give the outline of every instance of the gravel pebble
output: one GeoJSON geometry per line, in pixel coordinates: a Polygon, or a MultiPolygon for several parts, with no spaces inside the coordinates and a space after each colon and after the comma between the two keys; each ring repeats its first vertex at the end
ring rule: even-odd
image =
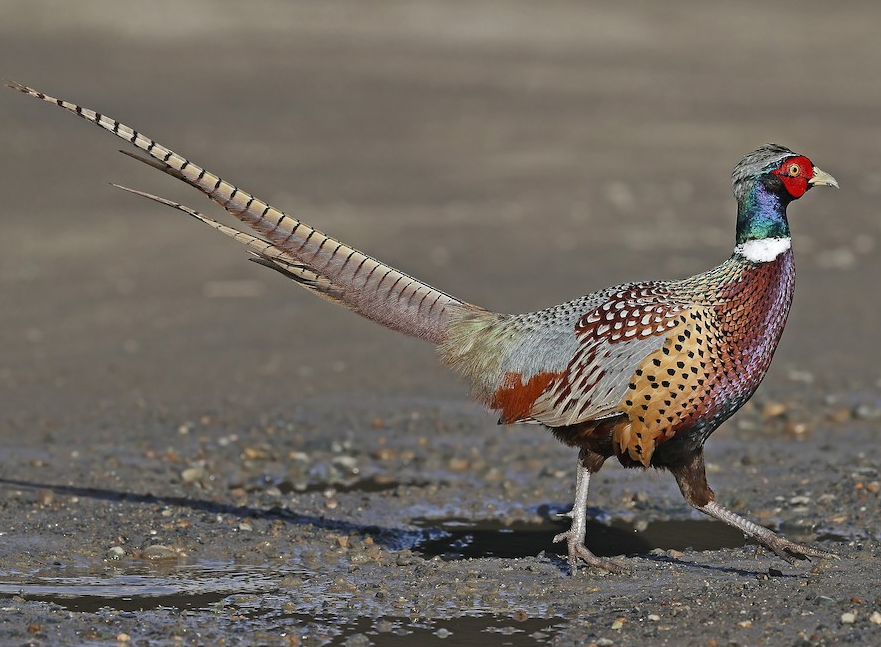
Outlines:
{"type": "Polygon", "coordinates": [[[157,544],[149,547],[142,551],[142,557],[151,560],[169,560],[178,558],[176,552],[172,549],[166,546],[157,544]]]}
{"type": "Polygon", "coordinates": [[[853,415],[857,420],[870,421],[874,421],[881,420],[881,408],[864,404],[860,404],[853,410],[853,415]]]}
{"type": "Polygon", "coordinates": [[[341,643],[345,647],[367,647],[373,644],[365,634],[359,633],[350,635],[341,643]]]}
{"type": "Polygon", "coordinates": [[[205,478],[206,472],[203,466],[197,466],[192,466],[181,471],[181,478],[184,483],[194,483],[205,478]]]}

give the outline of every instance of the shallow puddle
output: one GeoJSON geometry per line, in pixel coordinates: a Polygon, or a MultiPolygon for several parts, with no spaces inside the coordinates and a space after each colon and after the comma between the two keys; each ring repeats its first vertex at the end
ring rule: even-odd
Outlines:
{"type": "MultiPolygon", "coordinates": [[[[413,550],[427,557],[440,556],[446,559],[476,558],[483,557],[516,558],[536,556],[542,551],[565,554],[565,545],[552,543],[554,536],[567,528],[567,524],[550,521],[539,523],[518,523],[506,525],[489,521],[476,523],[463,519],[421,519],[413,522],[420,527],[440,529],[429,538],[415,546],[413,550]]],[[[721,522],[692,520],[652,521],[639,531],[634,524],[616,520],[609,525],[591,520],[588,524],[586,546],[597,555],[605,557],[647,553],[656,548],[683,550],[689,548],[700,551],[742,547],[746,540],[741,532],[721,522]]]]}
{"type": "MultiPolygon", "coordinates": [[[[0,578],[0,597],[20,596],[24,599],[51,602],[75,612],[94,612],[104,607],[124,611],[150,610],[161,607],[181,609],[200,609],[209,607],[232,595],[267,593],[278,589],[282,574],[265,568],[231,563],[204,562],[193,564],[178,564],[167,566],[136,565],[118,569],[108,568],[101,573],[85,572],[80,569],[46,569],[30,574],[3,574],[0,578]]],[[[302,572],[287,568],[289,574],[302,572]]]]}
{"type": "Polygon", "coordinates": [[[489,645],[529,647],[548,643],[559,630],[560,619],[509,615],[503,616],[474,609],[460,609],[447,619],[415,619],[404,616],[364,617],[337,595],[327,592],[327,579],[296,567],[265,565],[256,566],[236,563],[200,562],[192,564],[132,564],[96,572],[81,568],[47,567],[30,573],[0,572],[0,607],[5,606],[3,599],[22,598],[27,601],[52,603],[74,613],[95,614],[107,609],[116,612],[137,612],[142,621],[151,613],[162,614],[184,612],[179,616],[198,625],[208,617],[213,624],[234,618],[238,629],[246,627],[256,635],[297,637],[296,645],[373,645],[379,647],[402,647],[415,644],[454,647],[470,645],[489,645]],[[303,604],[303,597],[313,598],[313,604],[303,604]]]}
{"type": "Polygon", "coordinates": [[[423,647],[471,647],[478,645],[521,647],[533,647],[537,645],[548,644],[559,630],[560,619],[529,619],[517,620],[492,616],[477,616],[427,622],[413,622],[397,619],[365,619],[351,625],[339,627],[341,633],[325,645],[358,644],[354,638],[358,634],[365,636],[376,647],[410,647],[417,644],[423,647]]]}

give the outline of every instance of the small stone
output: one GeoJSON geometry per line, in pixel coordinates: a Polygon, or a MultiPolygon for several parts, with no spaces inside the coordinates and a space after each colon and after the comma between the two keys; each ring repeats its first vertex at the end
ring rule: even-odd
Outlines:
{"type": "Polygon", "coordinates": [[[367,647],[373,644],[365,634],[357,633],[351,635],[342,642],[343,647],[367,647]]]}
{"type": "Polygon", "coordinates": [[[787,412],[788,406],[784,403],[775,401],[771,401],[762,406],[761,415],[766,418],[778,417],[787,412]]]}
{"type": "Polygon", "coordinates": [[[871,623],[878,625],[881,625],[881,615],[878,611],[874,611],[871,615],[869,619],[871,623]]]}
{"type": "Polygon", "coordinates": [[[265,449],[260,447],[246,447],[243,451],[244,458],[248,460],[267,460],[271,458],[271,453],[265,449]]]}
{"type": "Polygon", "coordinates": [[[143,551],[142,555],[145,559],[154,560],[166,560],[175,559],[177,555],[174,550],[166,546],[157,544],[150,546],[143,551]]]}
{"type": "Polygon", "coordinates": [[[106,551],[105,558],[109,560],[119,560],[125,557],[125,550],[120,546],[114,546],[106,551]]]}
{"type": "Polygon", "coordinates": [[[611,626],[611,630],[621,630],[623,627],[625,622],[625,618],[621,617],[617,617],[614,621],[611,626]]]}
{"type": "Polygon", "coordinates": [[[439,638],[444,639],[454,634],[445,628],[440,628],[433,633],[439,638]]]}
{"type": "Polygon", "coordinates": [[[840,620],[842,624],[854,624],[856,620],[856,613],[852,612],[846,612],[841,615],[840,620]]]}
{"type": "Polygon", "coordinates": [[[684,553],[681,551],[674,549],[670,549],[666,551],[667,556],[674,559],[678,559],[682,557],[683,557],[684,553]]]}
{"type": "Polygon", "coordinates": [[[131,641],[131,637],[129,634],[123,633],[119,633],[116,637],[117,642],[124,643],[129,642],[131,641]]]}
{"type": "Polygon", "coordinates": [[[375,623],[375,628],[377,632],[382,633],[389,633],[393,631],[394,627],[393,623],[387,620],[383,619],[375,623]]]}
{"type": "Polygon", "coordinates": [[[660,616],[656,614],[650,614],[647,616],[647,620],[651,622],[657,622],[661,620],[660,616]]]}
{"type": "Polygon", "coordinates": [[[337,466],[352,472],[357,472],[358,465],[357,464],[357,459],[352,456],[344,455],[342,456],[337,456],[333,458],[332,463],[337,466]]]}
{"type": "Polygon", "coordinates": [[[603,637],[605,638],[600,638],[596,641],[596,645],[599,647],[608,647],[612,645],[614,645],[614,641],[608,638],[603,637]]]}
{"type": "Polygon", "coordinates": [[[513,619],[517,622],[522,622],[526,621],[529,617],[528,613],[523,610],[516,610],[513,615],[513,619]]]}
{"type": "Polygon", "coordinates": [[[874,494],[881,492],[881,482],[877,481],[873,481],[866,484],[866,490],[874,494]]]}
{"type": "Polygon", "coordinates": [[[856,406],[853,412],[853,417],[858,420],[871,421],[881,420],[881,408],[868,405],[869,404],[861,404],[856,406]]]}
{"type": "Polygon", "coordinates": [[[195,465],[181,471],[181,478],[184,483],[193,483],[202,480],[206,474],[204,467],[199,465],[195,465]]]}
{"type": "Polygon", "coordinates": [[[397,566],[406,566],[415,563],[416,559],[414,558],[413,554],[408,551],[403,551],[397,555],[395,561],[397,566]]]}
{"type": "Polygon", "coordinates": [[[748,628],[752,627],[753,624],[751,620],[745,620],[740,622],[736,624],[740,627],[744,628],[748,628]]]}
{"type": "Polygon", "coordinates": [[[790,422],[786,424],[785,429],[786,433],[792,436],[801,437],[805,436],[809,432],[810,428],[806,422],[790,422]]]}
{"type": "Polygon", "coordinates": [[[844,408],[839,408],[828,413],[827,418],[830,422],[837,423],[843,423],[848,421],[852,418],[852,413],[850,409],[844,408]]]}
{"type": "Polygon", "coordinates": [[[453,472],[464,472],[470,468],[470,462],[467,458],[461,457],[454,457],[449,460],[447,468],[453,472]]]}
{"type": "Polygon", "coordinates": [[[811,501],[811,497],[802,495],[800,496],[796,496],[791,498],[789,502],[792,505],[808,505],[811,501]]]}

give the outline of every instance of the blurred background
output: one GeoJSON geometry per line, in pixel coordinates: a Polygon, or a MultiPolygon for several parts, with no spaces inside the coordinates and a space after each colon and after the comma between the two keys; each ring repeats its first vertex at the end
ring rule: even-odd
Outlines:
{"type": "MultiPolygon", "coordinates": [[[[874,3],[669,2],[442,0],[208,1],[0,0],[1,75],[115,117],[333,236],[466,300],[509,313],[537,309],[628,279],[681,277],[707,269],[731,254],[735,211],[728,177],[741,155],[770,140],[802,152],[839,180],[841,191],[815,191],[790,209],[800,280],[790,324],[765,388],[771,393],[875,393],[881,373],[877,343],[881,172],[880,4],[874,3]]],[[[115,152],[123,143],[45,103],[0,91],[0,189],[0,433],[11,436],[49,429],[111,428],[118,420],[178,420],[216,413],[246,421],[323,401],[466,401],[463,386],[436,363],[431,347],[394,335],[300,291],[280,276],[248,263],[243,248],[185,217],[109,187],[112,181],[175,198],[216,215],[218,210],[185,186],[115,152]]]]}

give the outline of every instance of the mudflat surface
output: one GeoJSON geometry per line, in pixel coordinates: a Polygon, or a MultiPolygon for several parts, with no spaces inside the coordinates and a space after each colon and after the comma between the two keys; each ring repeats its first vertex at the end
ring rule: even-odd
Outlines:
{"type": "Polygon", "coordinates": [[[216,3],[0,0],[2,75],[112,115],[313,225],[457,296],[500,312],[538,309],[627,279],[680,277],[708,268],[731,254],[734,222],[728,174],[743,153],[774,140],[807,154],[841,182],[841,191],[815,191],[789,209],[800,275],[795,305],[774,365],[756,398],[707,442],[710,477],[721,501],[765,525],[839,553],[841,560],[787,565],[688,510],[669,475],[608,467],[592,482],[590,546],[630,567],[628,577],[585,571],[570,578],[550,539],[564,527],[554,515],[571,505],[575,456],[539,428],[498,426],[437,363],[430,346],[394,335],[299,290],[282,277],[247,262],[241,247],[183,216],[111,188],[108,181],[153,191],[217,213],[193,191],[115,152],[123,143],[46,104],[0,90],[0,444],[0,644],[535,645],[784,645],[877,644],[881,639],[881,474],[878,324],[881,62],[878,3],[653,3],[406,0],[216,3]]]}

